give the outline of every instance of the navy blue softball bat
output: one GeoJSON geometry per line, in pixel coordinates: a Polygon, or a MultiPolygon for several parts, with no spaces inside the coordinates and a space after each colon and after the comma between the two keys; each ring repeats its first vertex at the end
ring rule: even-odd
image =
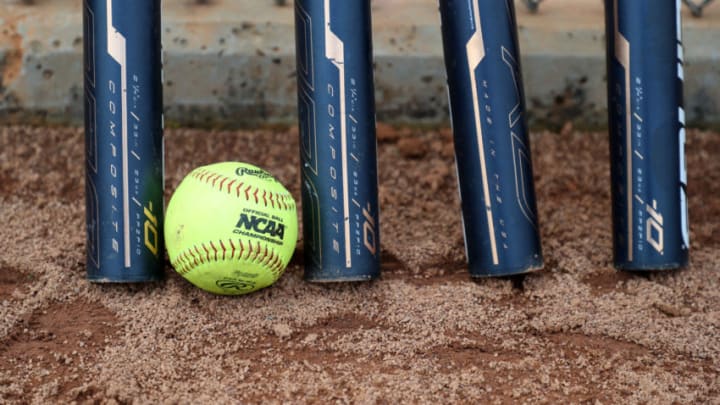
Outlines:
{"type": "Polygon", "coordinates": [[[521,76],[515,15],[513,0],[440,0],[440,7],[445,58],[463,216],[466,250],[470,273],[473,277],[501,276],[525,273],[542,268],[543,263],[539,233],[530,149],[525,113],[523,86],[521,76]]]}
{"type": "Polygon", "coordinates": [[[370,11],[370,2],[366,0],[295,0],[298,93],[304,236],[305,279],[316,282],[353,281],[374,279],[380,274],[377,168],[370,11]]]}
{"type": "Polygon", "coordinates": [[[163,260],[162,222],[163,216],[163,164],[160,0],[84,0],[84,72],[85,94],[87,269],[87,277],[94,282],[136,282],[156,280],[162,276],[163,260]]]}
{"type": "Polygon", "coordinates": [[[687,179],[685,165],[685,114],[683,108],[683,51],[681,39],[681,0],[606,0],[607,53],[608,67],[608,103],[611,153],[612,207],[615,267],[625,270],[650,270],[673,269],[685,266],[688,261],[689,240],[686,191],[687,179]]]}

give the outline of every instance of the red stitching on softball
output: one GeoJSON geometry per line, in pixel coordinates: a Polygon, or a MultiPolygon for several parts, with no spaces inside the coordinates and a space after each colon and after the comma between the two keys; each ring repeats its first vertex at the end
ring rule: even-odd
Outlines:
{"type": "Polygon", "coordinates": [[[274,276],[279,277],[284,270],[283,261],[276,251],[266,244],[262,244],[259,240],[255,245],[249,240],[246,246],[240,239],[236,240],[239,244],[239,249],[232,239],[224,240],[218,240],[216,245],[215,241],[211,241],[194,246],[180,253],[176,258],[173,265],[181,275],[185,275],[197,267],[210,262],[210,248],[215,252],[215,260],[218,261],[218,253],[222,251],[222,260],[243,260],[262,265],[272,272],[274,276]],[[228,257],[228,249],[225,242],[229,243],[230,249],[230,254],[228,257]],[[200,247],[206,252],[204,256],[200,250],[200,247]]]}
{"type": "Polygon", "coordinates": [[[257,252],[256,252],[254,247],[252,241],[248,241],[248,254],[246,258],[246,260],[251,260],[254,262],[257,256],[257,252]],[[252,260],[251,258],[252,255],[252,260]]]}
{"type": "Polygon", "coordinates": [[[181,259],[184,264],[183,265],[183,266],[185,273],[181,273],[184,274],[186,273],[188,268],[190,268],[193,264],[191,261],[191,257],[190,259],[189,255],[187,251],[182,254],[182,258],[181,259]]]}
{"type": "Polygon", "coordinates": [[[234,257],[235,255],[236,248],[234,244],[231,239],[229,241],[231,245],[232,248],[231,257],[234,257]]]}
{"type": "Polygon", "coordinates": [[[267,245],[264,245],[263,248],[263,255],[261,259],[260,258],[260,263],[264,265],[266,264],[265,261],[267,259],[268,253],[267,245]]]}
{"type": "Polygon", "coordinates": [[[205,252],[206,256],[205,259],[206,257],[207,262],[209,262],[211,261],[209,249],[208,251],[207,247],[203,244],[202,243],[202,247],[205,252]]]}
{"type": "Polygon", "coordinates": [[[266,264],[266,261],[268,257],[268,250],[267,245],[264,245],[262,246],[263,250],[263,255],[260,262],[264,265],[266,264]]]}
{"type": "Polygon", "coordinates": [[[257,248],[256,253],[254,256],[254,261],[258,262],[258,256],[260,255],[262,247],[260,241],[257,241],[257,248]]]}
{"type": "MultiPolygon", "coordinates": [[[[250,240],[248,243],[247,253],[248,251],[246,258],[245,256],[245,260],[249,259],[250,256],[253,252],[253,248],[252,243],[250,240]]],[[[240,241],[240,242],[242,246],[242,241],[240,241]]]]}
{"type": "Polygon", "coordinates": [[[214,188],[217,181],[221,176],[220,174],[216,173],[207,180],[212,179],[211,183],[214,188]]]}
{"type": "Polygon", "coordinates": [[[191,266],[189,260],[187,256],[187,252],[183,252],[178,256],[177,269],[179,266],[178,272],[182,275],[186,274],[188,270],[191,266]]]}
{"type": "Polygon", "coordinates": [[[189,252],[187,253],[191,256],[189,257],[188,258],[188,265],[190,265],[190,260],[192,260],[192,264],[196,266],[198,265],[198,261],[196,257],[189,252]]]}
{"type": "Polygon", "coordinates": [[[235,196],[239,198],[243,197],[249,201],[253,201],[257,204],[263,203],[264,205],[285,210],[295,209],[295,205],[291,195],[285,193],[275,192],[258,188],[251,185],[245,185],[243,182],[221,174],[210,171],[204,168],[199,168],[191,173],[191,176],[201,182],[205,183],[218,190],[235,196]]]}
{"type": "Polygon", "coordinates": [[[225,246],[222,241],[221,239],[219,242],[223,253],[223,257],[222,260],[224,261],[226,258],[226,252],[227,250],[225,246]]]}
{"type": "Polygon", "coordinates": [[[199,260],[201,264],[204,264],[204,262],[201,254],[197,246],[194,246],[196,252],[198,256],[197,256],[196,260],[199,260]]]}
{"type": "Polygon", "coordinates": [[[293,200],[289,200],[292,202],[292,204],[288,203],[289,199],[288,198],[287,196],[283,196],[283,200],[286,207],[288,208],[293,207],[294,209],[294,202],[293,200]]]}
{"type": "Polygon", "coordinates": [[[187,257],[187,253],[183,252],[177,257],[178,263],[177,261],[179,268],[180,266],[180,274],[185,274],[185,270],[188,266],[189,265],[187,257]]]}
{"type": "Polygon", "coordinates": [[[199,180],[204,182],[205,181],[205,177],[210,173],[204,170],[201,170],[199,174],[200,174],[198,178],[199,180]]]}
{"type": "Polygon", "coordinates": [[[211,248],[213,249],[215,257],[215,261],[219,260],[218,259],[218,251],[216,247],[215,246],[211,240],[209,243],[211,248]]]}
{"type": "Polygon", "coordinates": [[[276,268],[282,265],[282,262],[279,256],[278,255],[274,255],[273,265],[272,263],[273,268],[276,268]]]}
{"type": "Polygon", "coordinates": [[[266,266],[271,267],[270,264],[273,259],[273,256],[271,252],[268,252],[267,257],[266,257],[264,262],[266,266]]]}
{"type": "Polygon", "coordinates": [[[242,240],[238,239],[238,243],[240,247],[240,252],[239,250],[238,256],[244,260],[246,260],[248,255],[249,254],[249,250],[247,250],[242,242],[242,240]],[[245,257],[243,257],[243,254],[245,254],[245,257]],[[248,253],[244,253],[247,251],[248,253]]]}

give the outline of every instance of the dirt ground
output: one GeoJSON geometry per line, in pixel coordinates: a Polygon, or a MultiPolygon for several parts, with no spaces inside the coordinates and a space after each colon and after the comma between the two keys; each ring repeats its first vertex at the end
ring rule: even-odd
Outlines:
{"type": "MultiPolygon", "coordinates": [[[[231,402],[484,403],[720,403],[720,134],[690,130],[687,144],[693,265],[683,271],[649,275],[623,274],[612,269],[611,253],[607,134],[572,131],[534,134],[532,139],[541,228],[546,263],[544,271],[519,279],[471,280],[466,272],[450,131],[397,129],[382,126],[379,136],[383,273],[381,280],[365,284],[315,285],[302,281],[302,254],[297,253],[285,275],[273,287],[242,297],[215,297],[192,286],[166,266],[167,280],[152,285],[94,285],[85,281],[83,135],[77,128],[0,127],[0,403],[94,402],[185,403],[231,402]]],[[[167,134],[167,195],[194,166],[225,160],[241,160],[268,168],[300,199],[296,130],[217,132],[170,130],[167,134]]]]}

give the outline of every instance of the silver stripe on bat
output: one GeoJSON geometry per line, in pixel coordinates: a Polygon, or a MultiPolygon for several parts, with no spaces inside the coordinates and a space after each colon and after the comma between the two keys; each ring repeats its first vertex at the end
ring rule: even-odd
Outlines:
{"type": "MultiPolygon", "coordinates": [[[[686,191],[687,183],[687,171],[685,150],[686,138],[686,131],[685,127],[686,123],[685,116],[685,112],[682,106],[678,106],[678,114],[680,126],[679,137],[680,180],[681,184],[680,190],[681,214],[681,231],[684,245],[688,250],[690,246],[688,208],[686,191]]],[[[682,7],[681,0],[676,0],[676,25],[677,47],[677,58],[678,80],[684,80],[684,72],[683,63],[684,57],[682,41],[682,26],[681,11],[682,7]]]]}
{"type": "Polygon", "coordinates": [[[128,119],[127,84],[127,58],[126,39],[113,25],[113,0],[106,0],[107,28],[108,54],[120,65],[121,71],[122,143],[122,155],[123,213],[124,263],[126,268],[131,267],[130,227],[129,198],[128,144],[128,134],[127,123],[128,119]]]}
{"type": "Polygon", "coordinates": [[[344,232],[345,254],[345,263],[347,268],[352,267],[352,255],[350,225],[350,207],[348,169],[348,161],[347,122],[345,81],[344,50],[344,44],[341,39],[334,34],[331,29],[330,6],[330,0],[324,0],[325,38],[325,56],[329,60],[336,66],[339,72],[340,100],[341,147],[342,177],[343,214],[344,232]]]}
{"type": "Polygon", "coordinates": [[[466,52],[467,52],[473,103],[473,108],[479,153],[485,207],[488,224],[488,229],[491,251],[494,265],[499,265],[499,260],[492,208],[492,203],[490,195],[486,160],[484,146],[483,132],[481,122],[480,106],[478,90],[478,82],[476,74],[476,70],[485,56],[484,41],[481,24],[479,6],[478,0],[473,0],[473,17],[475,24],[475,31],[466,44],[466,52]]]}

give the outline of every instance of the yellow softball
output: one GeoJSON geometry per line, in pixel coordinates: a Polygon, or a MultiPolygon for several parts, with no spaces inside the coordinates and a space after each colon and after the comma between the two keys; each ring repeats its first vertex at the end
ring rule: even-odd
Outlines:
{"type": "Polygon", "coordinates": [[[171,197],[165,216],[164,235],[169,258],[176,271],[199,288],[216,294],[231,295],[245,294],[271,285],[282,275],[292,256],[297,241],[298,231],[296,205],[292,196],[282,184],[264,170],[248,164],[235,162],[223,162],[197,168],[186,176],[171,197]]]}

